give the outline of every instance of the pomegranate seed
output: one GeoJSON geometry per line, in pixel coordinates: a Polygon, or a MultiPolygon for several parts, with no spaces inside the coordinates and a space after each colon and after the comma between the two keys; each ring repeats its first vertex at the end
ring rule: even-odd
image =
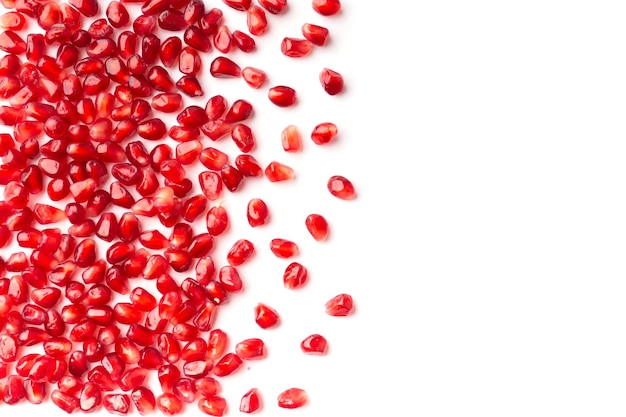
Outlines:
{"type": "Polygon", "coordinates": [[[210,67],[210,71],[211,75],[217,78],[230,77],[239,77],[241,73],[241,69],[236,63],[229,59],[225,57],[216,57],[211,63],[210,67]]]}
{"type": "Polygon", "coordinates": [[[253,177],[259,176],[263,174],[263,170],[259,164],[253,156],[249,155],[239,155],[235,160],[235,165],[244,176],[253,177]]]}
{"type": "Polygon", "coordinates": [[[329,38],[329,32],[327,28],[313,24],[305,23],[302,27],[302,33],[305,39],[309,41],[313,44],[317,46],[325,46],[329,38]]]}
{"type": "Polygon", "coordinates": [[[333,176],[328,180],[327,187],[331,194],[336,197],[343,200],[351,200],[356,198],[356,192],[352,183],[346,178],[342,176],[333,176]]]}
{"type": "Polygon", "coordinates": [[[189,25],[191,25],[199,21],[205,13],[205,7],[204,3],[200,0],[191,0],[186,6],[183,13],[184,19],[189,25]]]}
{"type": "Polygon", "coordinates": [[[299,152],[302,148],[302,139],[299,131],[297,127],[293,125],[289,125],[281,132],[281,137],[283,149],[287,152],[299,152]]]}
{"type": "Polygon", "coordinates": [[[344,87],[344,81],[342,75],[334,71],[327,68],[324,68],[320,74],[319,78],[323,88],[330,95],[334,95],[338,94],[342,92],[344,87]]]}
{"type": "Polygon", "coordinates": [[[265,347],[264,343],[261,339],[255,338],[244,340],[236,345],[236,353],[240,358],[248,360],[259,359],[265,357],[265,347]]]}
{"type": "Polygon", "coordinates": [[[234,43],[242,52],[249,53],[256,49],[256,44],[253,38],[245,33],[238,30],[235,30],[232,34],[232,38],[234,43]]]}
{"type": "Polygon", "coordinates": [[[182,413],[183,409],[183,404],[174,394],[165,393],[157,397],[156,401],[158,409],[164,414],[169,416],[178,414],[182,413]]]}
{"type": "Polygon", "coordinates": [[[211,397],[205,397],[201,398],[198,402],[198,408],[204,413],[208,415],[215,416],[222,416],[226,413],[227,409],[227,404],[225,399],[216,395],[211,397]]]}
{"type": "Polygon", "coordinates": [[[281,43],[281,51],[284,55],[288,57],[299,58],[307,56],[312,52],[313,48],[313,44],[309,40],[285,37],[281,43]]]}
{"type": "Polygon", "coordinates": [[[175,10],[170,9],[164,11],[159,15],[158,22],[160,28],[164,30],[171,31],[180,31],[188,27],[188,22],[186,21],[182,12],[175,10]]]}
{"type": "Polygon", "coordinates": [[[110,413],[120,415],[125,415],[128,413],[130,406],[130,401],[128,395],[124,394],[108,394],[103,396],[102,400],[102,404],[106,410],[110,413]]]}
{"type": "Polygon", "coordinates": [[[327,122],[326,123],[322,123],[315,126],[311,134],[311,138],[315,144],[320,145],[326,144],[330,142],[335,139],[338,133],[337,125],[327,122]]]}
{"type": "Polygon", "coordinates": [[[0,28],[7,30],[20,30],[24,27],[25,23],[25,19],[23,15],[18,12],[7,12],[0,16],[0,28]]]}
{"type": "Polygon", "coordinates": [[[347,316],[353,312],[353,300],[351,296],[347,294],[339,294],[328,301],[325,305],[326,313],[332,316],[347,316]]]}
{"type": "Polygon", "coordinates": [[[142,387],[138,387],[132,391],[131,395],[131,399],[135,405],[139,414],[143,415],[147,415],[152,413],[156,406],[156,401],[153,393],[148,388],[142,387]]]}
{"type": "Polygon", "coordinates": [[[294,178],[295,174],[293,169],[279,162],[273,161],[267,166],[264,172],[267,179],[272,182],[277,182],[281,181],[290,180],[294,178]]]}
{"type": "Polygon", "coordinates": [[[221,194],[222,187],[222,183],[220,175],[214,172],[204,171],[199,174],[199,179],[201,190],[208,200],[214,201],[220,198],[221,194]]]}
{"type": "Polygon", "coordinates": [[[247,216],[250,226],[255,227],[260,226],[266,224],[269,220],[269,211],[264,201],[260,199],[256,198],[249,201],[247,208],[247,216]]]}
{"type": "Polygon", "coordinates": [[[188,75],[196,75],[200,72],[201,66],[201,60],[200,56],[196,50],[190,47],[185,47],[180,50],[180,53],[178,57],[179,61],[179,69],[181,73],[188,75]]]}
{"type": "Polygon", "coordinates": [[[220,173],[222,181],[227,189],[232,192],[236,191],[239,187],[243,179],[243,175],[239,171],[238,169],[228,164],[222,166],[220,173]]]}
{"type": "Polygon", "coordinates": [[[170,67],[174,66],[179,55],[181,51],[182,45],[182,41],[177,37],[173,36],[164,40],[161,44],[159,52],[159,56],[162,63],[165,67],[170,67]]]}
{"type": "Polygon", "coordinates": [[[256,322],[261,328],[266,329],[276,326],[279,322],[279,318],[278,314],[275,310],[268,306],[260,302],[254,309],[255,317],[256,322]]]}
{"type": "Polygon", "coordinates": [[[301,349],[304,353],[312,355],[325,355],[327,350],[327,343],[326,339],[322,336],[318,334],[312,334],[304,339],[301,343],[301,349]]]}
{"type": "Polygon", "coordinates": [[[64,411],[68,413],[72,413],[80,407],[80,403],[79,399],[58,390],[54,390],[50,397],[53,403],[64,411]]]}
{"type": "Polygon", "coordinates": [[[208,52],[211,50],[211,46],[210,39],[196,26],[189,26],[185,31],[183,37],[184,42],[189,46],[198,50],[202,52],[208,52]]]}
{"type": "Polygon", "coordinates": [[[249,9],[251,5],[251,0],[223,0],[224,3],[228,6],[236,10],[243,11],[245,11],[249,9]]]}
{"type": "Polygon", "coordinates": [[[266,33],[268,29],[268,25],[267,18],[265,12],[261,7],[255,5],[250,7],[247,11],[247,26],[251,34],[257,36],[261,36],[266,33]]]}
{"type": "Polygon", "coordinates": [[[270,13],[275,14],[279,14],[284,11],[287,7],[287,0],[259,0],[259,4],[266,10],[270,13]]]}
{"type": "Polygon", "coordinates": [[[295,90],[290,87],[284,86],[276,86],[269,89],[268,96],[271,102],[277,106],[282,107],[287,107],[291,106],[295,104],[297,99],[295,90]]]}
{"type": "Polygon", "coordinates": [[[264,85],[268,78],[267,74],[263,71],[257,68],[251,67],[246,67],[241,70],[241,74],[245,81],[253,88],[258,89],[264,85]]]}
{"type": "Polygon", "coordinates": [[[249,414],[258,411],[261,407],[261,399],[259,391],[255,387],[246,392],[243,396],[240,402],[239,412],[247,413],[249,414]]]}
{"type": "Polygon", "coordinates": [[[329,227],[327,222],[325,218],[318,214],[311,214],[305,219],[305,224],[307,229],[313,238],[317,241],[321,242],[326,240],[328,236],[329,232],[329,227]]]}
{"type": "Polygon", "coordinates": [[[307,282],[308,273],[305,267],[297,262],[293,262],[287,266],[283,275],[283,281],[285,288],[290,289],[297,289],[303,286],[307,282]]]}
{"type": "Polygon", "coordinates": [[[244,239],[240,239],[233,244],[227,255],[227,259],[228,263],[234,266],[238,266],[242,264],[248,260],[250,256],[254,253],[254,248],[253,244],[249,241],[244,239]]]}
{"type": "Polygon", "coordinates": [[[79,399],[79,403],[80,409],[84,411],[89,412],[94,410],[102,404],[102,396],[100,388],[95,384],[91,382],[86,382],[81,391],[79,399]]]}
{"type": "Polygon", "coordinates": [[[245,153],[250,152],[254,148],[255,144],[255,139],[251,129],[247,125],[243,124],[236,124],[233,128],[231,132],[231,137],[237,146],[241,151],[245,153]]]}
{"type": "Polygon", "coordinates": [[[6,30],[0,34],[0,50],[10,53],[19,55],[24,53],[26,50],[26,42],[16,33],[10,30],[6,30]]]}
{"type": "Polygon", "coordinates": [[[176,84],[177,88],[182,92],[191,97],[196,97],[204,95],[204,92],[199,82],[196,77],[192,76],[183,76],[176,84]]]}
{"type": "Polygon", "coordinates": [[[299,251],[297,246],[294,242],[284,239],[273,239],[270,243],[270,249],[277,257],[282,258],[289,258],[297,255],[299,251]]]}
{"type": "Polygon", "coordinates": [[[282,408],[291,409],[298,408],[303,406],[307,403],[308,399],[307,395],[305,391],[299,388],[290,388],[280,393],[278,397],[278,406],[282,408]]]}

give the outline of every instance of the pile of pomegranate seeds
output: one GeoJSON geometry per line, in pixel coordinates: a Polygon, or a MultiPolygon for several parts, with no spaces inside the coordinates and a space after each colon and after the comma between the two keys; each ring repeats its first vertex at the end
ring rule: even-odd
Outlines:
{"type": "MultiPolygon", "coordinates": [[[[0,99],[0,124],[9,127],[0,137],[0,183],[4,197],[0,203],[0,247],[10,247],[0,260],[0,390],[5,404],[50,402],[66,412],[103,410],[123,416],[135,409],[143,416],[157,410],[175,416],[192,404],[205,414],[221,417],[238,406],[226,403],[221,380],[264,359],[272,348],[259,334],[281,328],[282,316],[271,298],[257,301],[244,316],[258,331],[236,341],[227,333],[238,298],[244,299],[249,282],[261,279],[264,272],[247,269],[256,256],[269,257],[284,270],[271,279],[280,290],[305,291],[312,266],[301,263],[298,243],[285,234],[262,242],[253,231],[282,220],[271,211],[279,202],[263,196],[263,189],[292,183],[299,173],[298,166],[254,155],[270,138],[266,132],[253,130],[255,113],[263,113],[263,106],[298,107],[297,86],[280,84],[268,68],[246,65],[246,56],[260,53],[260,38],[273,29],[274,16],[290,12],[287,0],[222,0],[222,9],[198,0],[54,1],[0,0],[5,10],[0,16],[0,99]],[[252,98],[264,97],[259,107],[256,100],[213,93],[220,84],[241,78],[252,98]],[[244,189],[248,193],[246,210],[231,210],[228,202],[244,189]],[[242,22],[227,17],[244,15],[242,22]]],[[[313,0],[309,7],[312,22],[300,22],[301,33],[284,33],[274,49],[305,67],[307,57],[326,44],[333,31],[318,24],[341,12],[340,0],[313,0]]],[[[253,387],[240,394],[239,412],[254,413],[263,407],[298,408],[308,403],[307,391],[286,380],[274,400],[264,399],[261,389],[253,387]]],[[[328,239],[332,214],[306,213],[297,224],[286,224],[282,230],[305,229],[315,243],[328,239]]],[[[309,144],[298,126],[290,123],[290,109],[283,110],[285,127],[275,140],[278,152],[300,153],[309,144]]],[[[352,296],[333,293],[316,301],[320,315],[347,316],[354,311],[352,296]]],[[[294,349],[313,356],[325,356],[329,345],[323,334],[288,334],[294,349]]],[[[342,74],[324,66],[311,81],[323,95],[336,96],[345,91],[342,74]]],[[[326,147],[340,135],[335,121],[316,121],[309,142],[326,147]]],[[[357,194],[351,180],[335,174],[327,180],[328,196],[351,201],[357,194]]]]}

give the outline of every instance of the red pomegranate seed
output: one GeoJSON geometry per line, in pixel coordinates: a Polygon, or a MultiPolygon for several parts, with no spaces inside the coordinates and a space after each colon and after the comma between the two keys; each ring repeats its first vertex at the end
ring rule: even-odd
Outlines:
{"type": "Polygon", "coordinates": [[[232,37],[228,27],[224,25],[220,25],[214,33],[213,38],[214,45],[219,51],[223,53],[227,53],[230,51],[232,44],[232,37]]]}
{"type": "Polygon", "coordinates": [[[245,33],[238,30],[234,30],[232,34],[232,38],[235,44],[242,52],[249,53],[256,49],[256,44],[253,38],[245,33]]]}
{"type": "Polygon", "coordinates": [[[240,369],[243,364],[242,360],[237,354],[233,353],[226,353],[220,360],[216,362],[213,368],[213,373],[217,376],[221,377],[229,375],[240,369]]]}
{"type": "Polygon", "coordinates": [[[254,309],[255,317],[256,322],[261,328],[266,329],[276,326],[279,322],[279,318],[278,314],[275,310],[268,306],[260,302],[254,309]]]}
{"type": "Polygon", "coordinates": [[[235,165],[244,176],[253,177],[259,176],[263,174],[263,170],[259,164],[253,156],[249,155],[239,155],[235,160],[235,165]]]}
{"type": "Polygon", "coordinates": [[[183,409],[183,404],[175,395],[168,393],[164,393],[157,397],[156,402],[158,408],[164,415],[170,416],[182,413],[183,409]]]}
{"type": "Polygon", "coordinates": [[[249,223],[251,227],[255,227],[260,226],[266,224],[269,220],[269,211],[264,201],[260,199],[256,198],[249,201],[247,208],[247,218],[249,223]]]}
{"type": "Polygon", "coordinates": [[[302,33],[305,39],[306,39],[316,46],[325,46],[329,38],[329,31],[327,28],[313,24],[305,23],[302,27],[302,33]]]}
{"type": "Polygon", "coordinates": [[[308,275],[306,268],[302,265],[296,262],[293,262],[287,266],[283,275],[283,281],[285,288],[290,289],[297,289],[301,287],[306,283],[308,275]]]}
{"type": "Polygon", "coordinates": [[[192,76],[183,76],[176,84],[177,88],[182,92],[191,97],[196,97],[204,95],[204,92],[199,82],[196,77],[192,76]]]}
{"type": "Polygon", "coordinates": [[[198,407],[200,411],[208,415],[213,416],[222,416],[226,414],[227,408],[227,404],[225,399],[216,395],[211,397],[205,397],[201,398],[198,402],[198,407]]]}
{"type": "Polygon", "coordinates": [[[267,179],[271,182],[276,182],[290,180],[294,178],[295,174],[293,169],[279,162],[273,161],[267,166],[264,172],[267,179]]]}
{"type": "Polygon", "coordinates": [[[251,117],[253,110],[253,106],[248,102],[244,100],[240,99],[234,102],[228,110],[224,118],[224,122],[229,123],[234,123],[241,122],[251,117]]]}
{"type": "Polygon", "coordinates": [[[244,340],[237,344],[235,350],[237,355],[242,359],[250,360],[259,359],[265,357],[265,346],[264,342],[260,339],[256,338],[253,338],[244,340]]]}
{"type": "Polygon", "coordinates": [[[253,88],[258,89],[264,85],[268,78],[267,74],[263,71],[257,68],[251,67],[246,67],[241,70],[241,74],[245,81],[253,88]]]}
{"type": "Polygon", "coordinates": [[[171,37],[167,38],[161,43],[159,52],[159,56],[162,63],[165,67],[171,67],[175,65],[182,48],[182,41],[176,35],[171,37]]]}
{"type": "Polygon", "coordinates": [[[68,413],[72,413],[80,408],[80,403],[79,399],[58,390],[54,390],[50,397],[53,403],[64,411],[68,413]]]}
{"type": "Polygon", "coordinates": [[[331,194],[336,197],[343,200],[351,200],[356,198],[356,192],[352,183],[346,178],[342,176],[333,176],[328,180],[327,187],[331,194]]]}
{"type": "Polygon", "coordinates": [[[254,248],[253,244],[249,241],[245,239],[240,239],[233,244],[227,255],[227,259],[228,263],[234,266],[238,266],[246,262],[249,258],[254,252],[254,248]]]}
{"type": "Polygon", "coordinates": [[[287,7],[287,0],[259,0],[259,4],[266,10],[270,13],[275,14],[279,14],[284,11],[287,7]]]}
{"type": "Polygon", "coordinates": [[[208,211],[206,220],[208,232],[213,236],[217,236],[224,232],[227,228],[229,222],[227,213],[225,209],[221,206],[214,206],[208,211]]]}
{"type": "Polygon", "coordinates": [[[210,67],[210,71],[211,75],[217,78],[232,77],[239,77],[241,73],[240,67],[233,61],[228,58],[220,56],[214,59],[211,63],[210,67]]]}
{"type": "Polygon", "coordinates": [[[185,7],[183,15],[186,22],[190,25],[198,22],[205,13],[205,7],[204,3],[200,0],[191,0],[185,7]]]}
{"type": "Polygon", "coordinates": [[[294,242],[284,239],[273,239],[270,243],[270,249],[277,257],[282,258],[289,258],[297,255],[299,251],[297,246],[294,242]]]}
{"type": "Polygon", "coordinates": [[[197,75],[200,71],[202,63],[199,53],[194,49],[190,47],[185,47],[180,50],[179,58],[179,69],[181,73],[188,75],[197,75]]]}
{"type": "Polygon", "coordinates": [[[305,219],[305,224],[307,229],[313,238],[317,241],[321,242],[326,240],[328,236],[329,232],[329,226],[325,218],[318,214],[311,214],[305,219]]]}
{"type": "Polygon", "coordinates": [[[224,3],[230,7],[236,10],[243,11],[245,11],[249,9],[251,5],[251,0],[223,0],[224,3]]]}
{"type": "Polygon", "coordinates": [[[186,403],[193,403],[196,398],[195,385],[192,379],[188,378],[182,378],[178,381],[177,381],[173,389],[173,393],[177,398],[186,403]]]}
{"type": "Polygon", "coordinates": [[[290,388],[280,393],[278,397],[278,406],[282,408],[293,409],[301,407],[305,405],[308,401],[308,397],[306,393],[303,389],[297,388],[290,388]]]}
{"type": "Polygon", "coordinates": [[[131,395],[131,399],[135,405],[139,414],[144,415],[148,415],[152,413],[155,409],[156,405],[156,401],[153,393],[148,388],[144,387],[138,387],[132,391],[131,395]]]}
{"type": "Polygon", "coordinates": [[[245,413],[249,414],[253,413],[257,411],[261,408],[261,399],[259,391],[255,387],[246,392],[243,396],[240,402],[239,411],[245,413]]]}
{"type": "Polygon", "coordinates": [[[269,89],[268,97],[272,103],[279,107],[287,107],[291,106],[295,104],[297,100],[296,93],[294,89],[290,87],[286,86],[276,86],[269,89]]]}
{"type": "Polygon", "coordinates": [[[336,125],[332,123],[326,122],[325,123],[321,123],[315,126],[311,134],[311,138],[315,144],[320,145],[326,144],[334,140],[338,134],[338,130],[336,125]]]}
{"type": "Polygon", "coordinates": [[[351,296],[347,294],[339,294],[328,301],[325,305],[326,313],[332,316],[347,316],[353,312],[353,300],[351,296]]]}
{"type": "Polygon", "coordinates": [[[266,15],[264,10],[260,6],[252,5],[247,11],[247,25],[248,29],[252,35],[257,36],[261,36],[267,32],[268,28],[268,24],[266,15]]]}
{"type": "Polygon", "coordinates": [[[130,408],[130,401],[128,395],[124,394],[108,394],[103,396],[102,401],[103,406],[109,413],[113,414],[122,415],[126,415],[130,408]]]}
{"type": "Polygon", "coordinates": [[[328,68],[324,68],[321,72],[319,78],[323,88],[330,95],[336,95],[342,92],[344,87],[344,82],[343,78],[341,74],[328,68]]]}
{"type": "Polygon", "coordinates": [[[309,40],[293,38],[289,37],[285,37],[281,43],[281,52],[286,56],[294,58],[299,58],[307,56],[312,52],[313,48],[313,44],[309,40]]]}
{"type": "Polygon", "coordinates": [[[283,149],[287,152],[299,152],[302,148],[302,139],[299,131],[297,127],[293,125],[289,125],[281,132],[281,137],[283,149]]]}
{"type": "Polygon", "coordinates": [[[325,355],[327,351],[327,343],[326,339],[322,336],[318,334],[312,334],[304,339],[301,343],[301,349],[304,353],[312,355],[325,355]]]}
{"type": "Polygon", "coordinates": [[[18,12],[7,12],[0,16],[0,28],[7,30],[20,30],[24,27],[25,23],[25,19],[23,15],[18,12]]]}
{"type": "Polygon", "coordinates": [[[24,53],[26,50],[26,42],[16,33],[10,30],[6,30],[0,34],[0,50],[5,52],[19,55],[24,53]]]}
{"type": "Polygon", "coordinates": [[[182,96],[177,93],[161,93],[154,96],[151,103],[152,107],[156,110],[168,113],[172,113],[177,112],[182,108],[182,96]]]}

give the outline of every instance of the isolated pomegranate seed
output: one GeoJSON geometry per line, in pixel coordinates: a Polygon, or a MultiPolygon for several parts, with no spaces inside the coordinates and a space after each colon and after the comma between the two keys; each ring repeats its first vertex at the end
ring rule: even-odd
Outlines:
{"type": "Polygon", "coordinates": [[[236,10],[243,11],[245,11],[250,8],[251,4],[251,0],[223,0],[224,3],[230,7],[236,10]]]}
{"type": "Polygon", "coordinates": [[[289,125],[283,130],[281,134],[281,138],[283,149],[287,152],[299,152],[302,148],[302,139],[299,131],[297,127],[293,125],[289,125]]]}
{"type": "Polygon", "coordinates": [[[302,33],[305,39],[306,39],[316,46],[325,46],[329,38],[329,31],[327,28],[313,24],[305,23],[302,27],[302,33]]]}
{"type": "Polygon", "coordinates": [[[245,413],[249,414],[253,413],[257,411],[261,408],[261,398],[260,393],[257,388],[252,388],[242,396],[242,398],[240,402],[239,411],[245,413]]]}
{"type": "Polygon", "coordinates": [[[347,316],[353,312],[353,301],[352,297],[348,294],[339,294],[328,301],[325,305],[326,313],[332,316],[347,316]]]}
{"type": "Polygon", "coordinates": [[[272,103],[279,107],[287,107],[291,106],[295,104],[297,100],[296,93],[294,89],[290,87],[286,86],[276,86],[269,89],[268,97],[272,103]]]}
{"type": "Polygon", "coordinates": [[[310,55],[313,49],[313,45],[311,41],[304,39],[300,39],[288,37],[285,37],[281,43],[281,52],[286,56],[294,58],[299,58],[304,57],[310,55]]]}
{"type": "Polygon", "coordinates": [[[282,258],[289,258],[297,255],[299,251],[297,246],[294,242],[284,239],[272,239],[270,243],[270,249],[277,257],[282,258]]]}
{"type": "Polygon", "coordinates": [[[351,200],[356,198],[356,192],[352,183],[346,178],[342,176],[333,176],[328,180],[327,187],[331,194],[336,197],[343,200],[351,200]]]}
{"type": "Polygon", "coordinates": [[[344,82],[343,78],[341,74],[328,68],[324,68],[321,72],[319,78],[323,88],[330,95],[336,95],[342,92],[344,87],[344,82]]]}
{"type": "Polygon", "coordinates": [[[328,237],[329,231],[329,227],[328,223],[325,218],[321,215],[317,214],[311,214],[305,219],[305,224],[307,229],[311,235],[315,240],[320,242],[325,241],[328,237]]]}
{"type": "Polygon", "coordinates": [[[305,405],[308,401],[308,397],[306,393],[303,389],[297,388],[290,388],[280,393],[277,400],[279,407],[283,408],[292,409],[301,407],[305,405]]]}
{"type": "Polygon", "coordinates": [[[232,34],[232,38],[236,46],[243,52],[248,53],[253,52],[256,48],[256,44],[253,38],[245,33],[238,30],[234,30],[232,34]]]}
{"type": "Polygon", "coordinates": [[[245,81],[253,88],[258,89],[262,87],[268,79],[267,74],[263,71],[257,68],[251,67],[246,67],[241,70],[241,74],[245,81]]]}
{"type": "Polygon", "coordinates": [[[156,402],[157,408],[164,414],[169,416],[176,415],[182,413],[184,407],[182,402],[174,395],[169,393],[164,393],[157,397],[156,402]]]}
{"type": "Polygon", "coordinates": [[[228,263],[234,266],[238,266],[242,264],[248,260],[250,256],[254,253],[254,248],[253,244],[249,241],[245,239],[240,239],[233,244],[227,255],[227,259],[228,263]]]}
{"type": "Polygon", "coordinates": [[[319,124],[315,126],[311,134],[311,138],[315,144],[320,145],[326,144],[334,140],[338,134],[338,130],[336,125],[332,123],[328,122],[324,122],[319,124]]]}
{"type": "Polygon", "coordinates": [[[271,182],[276,182],[290,180],[294,178],[295,174],[293,169],[279,162],[273,161],[265,168],[264,172],[267,179],[271,182]]]}
{"type": "Polygon", "coordinates": [[[327,343],[326,339],[322,336],[318,334],[313,334],[305,338],[302,342],[300,346],[302,351],[307,354],[314,355],[325,355],[327,351],[327,343]]]}
{"type": "Polygon", "coordinates": [[[341,6],[340,0],[313,0],[312,6],[315,11],[321,15],[326,16],[330,16],[339,13],[341,6]]]}
{"type": "Polygon", "coordinates": [[[268,28],[268,23],[266,15],[264,10],[260,6],[252,5],[247,11],[247,25],[248,29],[252,35],[257,36],[261,36],[267,32],[268,28]]]}
{"type": "Polygon", "coordinates": [[[237,344],[235,349],[236,353],[240,358],[248,360],[256,359],[260,359],[265,357],[265,346],[264,342],[260,339],[256,338],[252,338],[241,341],[237,344]]]}
{"type": "Polygon", "coordinates": [[[266,224],[269,220],[269,211],[264,201],[258,198],[256,198],[249,201],[247,208],[247,216],[250,226],[255,227],[260,226],[266,224]]]}
{"type": "Polygon", "coordinates": [[[239,77],[241,73],[240,67],[233,61],[228,58],[224,57],[217,57],[210,63],[210,71],[211,75],[218,78],[229,77],[239,77]]]}
{"type": "Polygon", "coordinates": [[[302,287],[306,282],[308,277],[308,273],[306,268],[298,262],[293,262],[286,267],[283,276],[283,281],[285,288],[290,289],[297,289],[302,287]]]}
{"type": "Polygon", "coordinates": [[[263,329],[267,329],[278,325],[279,319],[278,313],[272,308],[260,302],[254,309],[256,323],[263,329]]]}

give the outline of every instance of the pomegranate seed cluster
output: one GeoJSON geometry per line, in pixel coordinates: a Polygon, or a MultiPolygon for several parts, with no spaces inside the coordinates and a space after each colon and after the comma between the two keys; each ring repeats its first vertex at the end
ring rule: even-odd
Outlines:
{"type": "MultiPolygon", "coordinates": [[[[191,404],[207,415],[224,416],[230,408],[221,393],[220,381],[266,355],[266,343],[257,336],[234,342],[216,323],[219,307],[243,291],[247,278],[237,269],[255,255],[255,243],[242,237],[230,246],[223,261],[212,256],[232,221],[255,229],[270,223],[270,208],[262,198],[250,198],[245,213],[229,213],[222,202],[253,178],[273,183],[293,180],[297,170],[279,161],[258,162],[254,155],[257,138],[249,124],[256,110],[245,98],[206,94],[219,79],[241,78],[252,90],[267,89],[267,106],[290,107],[299,103],[295,87],[268,84],[272,76],[259,67],[239,67],[231,52],[255,54],[257,48],[255,39],[267,33],[272,16],[288,12],[287,0],[224,0],[219,4],[244,14],[246,27],[236,31],[227,25],[225,12],[200,0],[99,1],[95,0],[0,0],[5,10],[0,16],[0,100],[0,123],[13,131],[0,134],[0,183],[4,197],[0,203],[0,247],[19,246],[20,250],[0,257],[0,389],[4,404],[51,402],[66,412],[104,410],[121,416],[135,410],[142,416],[159,409],[164,415],[180,414],[191,404]],[[229,137],[240,153],[233,157],[219,143],[229,137]]],[[[298,259],[300,248],[293,240],[277,237],[266,243],[269,255],[286,261],[281,284],[290,291],[307,286],[308,270],[298,259]]],[[[304,21],[300,34],[285,37],[276,48],[286,57],[299,59],[328,44],[330,30],[304,21]]],[[[249,316],[261,330],[280,326],[280,312],[265,302],[258,302],[249,316]]],[[[309,401],[305,389],[287,384],[271,405],[288,409],[301,407],[309,401]]],[[[330,234],[326,216],[312,212],[298,224],[317,242],[325,242],[330,234]]],[[[313,81],[325,94],[336,96],[345,90],[341,73],[324,67],[313,81]]],[[[352,201],[356,196],[355,186],[343,175],[332,175],[324,185],[330,197],[352,201]]],[[[348,316],[354,311],[352,296],[342,293],[321,302],[320,309],[330,316],[348,316]]],[[[305,141],[297,125],[287,125],[278,139],[285,153],[301,152],[305,141]]],[[[336,140],[340,129],[332,122],[317,123],[310,135],[311,143],[322,147],[336,140]]],[[[231,409],[252,414],[263,407],[261,390],[251,387],[231,409]]],[[[306,355],[325,355],[329,344],[322,334],[312,334],[295,344],[306,355]]],[[[311,7],[322,19],[340,13],[340,0],[313,0],[311,7]]]]}

